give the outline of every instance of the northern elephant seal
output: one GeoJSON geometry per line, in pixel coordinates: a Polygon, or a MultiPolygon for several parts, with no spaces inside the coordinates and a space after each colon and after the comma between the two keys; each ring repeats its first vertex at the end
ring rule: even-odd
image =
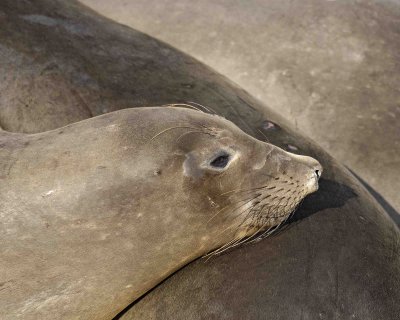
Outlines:
{"type": "MultiPolygon", "coordinates": [[[[194,101],[212,108],[254,137],[265,139],[259,130],[263,131],[271,143],[318,159],[324,167],[324,179],[320,180],[320,190],[307,198],[295,216],[303,218],[276,237],[208,261],[189,265],[144,297],[132,308],[134,319],[198,319],[202,316],[208,319],[264,319],[267,313],[269,319],[297,319],[299,315],[305,319],[398,319],[400,292],[400,235],[378,206],[348,171],[266,106],[222,76],[192,58],[153,38],[104,18],[75,1],[51,0],[24,1],[20,0],[2,0],[0,4],[0,66],[15,73],[4,73],[7,77],[0,88],[0,125],[7,130],[17,132],[39,132],[70,123],[72,118],[80,119],[127,107],[160,105],[177,101],[194,101]]],[[[8,279],[0,277],[0,297],[7,294],[8,279]]],[[[118,297],[112,298],[106,287],[96,289],[118,302],[118,297]]]]}
{"type": "Polygon", "coordinates": [[[306,195],[317,190],[322,168],[313,158],[291,154],[270,144],[262,142],[246,134],[232,123],[218,116],[184,108],[168,107],[151,107],[123,110],[87,120],[55,130],[31,135],[2,132],[0,136],[1,183],[0,188],[0,214],[2,226],[0,256],[0,266],[7,283],[2,292],[0,310],[3,319],[61,319],[108,319],[182,266],[214,249],[222,250],[250,238],[244,238],[282,223],[306,195]]]}

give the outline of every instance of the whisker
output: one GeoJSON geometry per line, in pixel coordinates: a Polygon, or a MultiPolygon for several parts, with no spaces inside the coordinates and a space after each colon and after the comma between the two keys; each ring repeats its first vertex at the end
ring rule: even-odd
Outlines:
{"type": "Polygon", "coordinates": [[[227,194],[234,193],[242,192],[251,191],[262,189],[268,187],[268,185],[263,186],[254,188],[246,189],[236,189],[225,192],[218,195],[218,196],[222,196],[227,194]]]}
{"type": "MultiPolygon", "coordinates": [[[[241,245],[248,242],[251,239],[259,233],[259,231],[263,229],[264,227],[265,226],[261,226],[254,234],[249,237],[245,236],[239,238],[239,241],[235,241],[233,244],[231,240],[231,244],[229,246],[222,250],[218,250],[215,254],[220,254],[230,249],[232,249],[241,245]]],[[[245,222],[244,220],[242,223],[245,222]]]]}
{"type": "Polygon", "coordinates": [[[292,212],[288,217],[287,220],[288,220],[294,216],[294,215],[301,205],[303,203],[304,199],[302,199],[296,206],[292,212]]]}
{"type": "Polygon", "coordinates": [[[265,227],[263,226],[259,228],[254,234],[249,237],[245,237],[240,240],[242,241],[240,241],[230,248],[236,247],[243,244],[250,242],[249,240],[256,236],[257,236],[257,234],[265,227]]]}
{"type": "Polygon", "coordinates": [[[184,103],[174,103],[172,104],[168,104],[165,106],[170,107],[180,107],[190,109],[196,110],[200,112],[203,112],[204,114],[204,111],[192,105],[184,103]]]}
{"type": "Polygon", "coordinates": [[[211,252],[206,254],[205,256],[204,254],[204,258],[210,257],[214,255],[218,254],[218,252],[229,246],[239,240],[238,238],[233,238],[232,240],[215,250],[211,251],[211,252]]]}
{"type": "Polygon", "coordinates": [[[243,238],[239,238],[237,239],[232,243],[228,246],[224,248],[221,248],[217,250],[214,251],[216,252],[212,252],[212,255],[219,255],[228,250],[232,248],[236,247],[236,242],[240,241],[243,238]]]}
{"type": "Polygon", "coordinates": [[[269,227],[266,231],[261,234],[255,239],[250,242],[248,243],[250,243],[261,240],[270,236],[278,230],[281,225],[282,225],[283,221],[282,222],[275,226],[273,226],[269,227]]]}
{"type": "Polygon", "coordinates": [[[235,218],[237,218],[243,216],[248,210],[248,212],[243,218],[241,222],[237,227],[238,230],[243,225],[248,221],[248,217],[252,215],[254,212],[254,206],[252,206],[243,210],[239,213],[235,213],[235,218]]]}
{"type": "MultiPolygon", "coordinates": [[[[236,240],[239,240],[243,238],[244,237],[238,237],[240,238],[234,237],[234,239],[208,254],[205,256],[216,254],[218,250],[220,250],[231,244],[236,240]]],[[[236,219],[242,215],[244,213],[249,210],[251,211],[253,208],[254,207],[251,207],[247,208],[238,215],[235,215],[237,216],[233,218],[236,219]]],[[[220,236],[221,236],[226,232],[234,227],[234,225],[231,225],[223,230],[219,235],[220,236]]],[[[245,217],[242,221],[236,228],[238,230],[246,220],[245,217]]],[[[236,233],[237,235],[237,232],[236,233]]]]}
{"type": "Polygon", "coordinates": [[[260,238],[261,239],[268,237],[275,233],[279,231],[281,226],[282,226],[286,223],[290,216],[292,216],[297,209],[300,205],[300,203],[292,213],[291,213],[283,220],[276,226],[275,226],[273,230],[264,236],[264,234],[261,235],[260,238]]]}
{"type": "Polygon", "coordinates": [[[205,106],[195,102],[189,101],[187,101],[188,103],[197,105],[198,106],[203,108],[209,112],[209,113],[213,113],[212,112],[216,115],[218,115],[218,114],[215,110],[208,106],[209,107],[205,107],[205,106]]]}
{"type": "Polygon", "coordinates": [[[260,235],[256,236],[258,237],[246,243],[247,244],[253,243],[259,241],[264,238],[265,235],[268,235],[265,237],[268,237],[273,231],[275,227],[273,226],[270,227],[264,232],[260,235]]]}
{"type": "Polygon", "coordinates": [[[154,140],[155,138],[168,131],[175,129],[199,129],[194,127],[188,126],[174,126],[176,127],[171,127],[164,130],[160,132],[151,138],[150,141],[154,140]]]}
{"type": "MultiPolygon", "coordinates": [[[[245,212],[249,210],[249,211],[245,217],[243,217],[243,219],[241,223],[237,226],[237,230],[239,230],[242,225],[248,221],[248,216],[254,215],[254,206],[248,208],[243,211],[238,215],[236,216],[238,217],[245,213],[245,212]]],[[[243,240],[243,238],[247,238],[242,242],[243,241],[239,241],[239,243],[235,243],[230,246],[226,249],[230,249],[239,245],[242,243],[244,243],[248,237],[244,236],[240,239],[243,240]]],[[[250,238],[254,237],[264,226],[261,226],[250,238]]],[[[219,252],[218,253],[218,254],[224,251],[226,250],[224,250],[219,252]]]]}
{"type": "Polygon", "coordinates": [[[262,135],[268,143],[269,142],[270,142],[268,138],[266,136],[261,130],[257,129],[262,135]]]}
{"type": "Polygon", "coordinates": [[[183,137],[186,135],[193,133],[208,134],[207,132],[200,131],[196,130],[198,131],[191,131],[184,133],[177,138],[179,139],[176,139],[176,143],[177,142],[183,137]]]}
{"type": "Polygon", "coordinates": [[[261,194],[257,194],[257,195],[245,199],[239,200],[236,202],[235,203],[231,203],[227,205],[221,209],[208,220],[207,223],[208,223],[218,215],[219,213],[233,205],[235,205],[243,201],[247,201],[246,202],[237,208],[233,209],[233,211],[238,209],[247,204],[251,201],[258,198],[261,194]]]}

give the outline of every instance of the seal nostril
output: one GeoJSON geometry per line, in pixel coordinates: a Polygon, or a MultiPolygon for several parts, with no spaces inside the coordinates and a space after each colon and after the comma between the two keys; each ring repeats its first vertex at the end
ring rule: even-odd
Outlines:
{"type": "Polygon", "coordinates": [[[320,177],[320,170],[315,170],[315,174],[316,174],[318,180],[320,177]]]}

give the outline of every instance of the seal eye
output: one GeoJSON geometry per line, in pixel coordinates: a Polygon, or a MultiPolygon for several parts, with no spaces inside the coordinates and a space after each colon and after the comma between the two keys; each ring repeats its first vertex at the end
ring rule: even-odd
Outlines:
{"type": "Polygon", "coordinates": [[[215,158],[215,159],[210,162],[210,165],[215,168],[225,168],[229,162],[230,158],[230,155],[226,153],[223,153],[215,158]]]}

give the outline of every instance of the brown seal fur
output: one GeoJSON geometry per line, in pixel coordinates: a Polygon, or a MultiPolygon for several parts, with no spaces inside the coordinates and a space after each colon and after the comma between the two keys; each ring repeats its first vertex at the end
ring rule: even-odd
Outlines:
{"type": "Polygon", "coordinates": [[[10,280],[0,305],[5,319],[52,319],[57,318],[108,319],[182,266],[214,249],[221,251],[237,244],[258,232],[266,231],[284,221],[306,195],[317,190],[321,167],[317,161],[310,157],[294,155],[247,135],[232,123],[218,116],[184,108],[156,107],[123,110],[87,120],[55,130],[37,134],[1,133],[1,161],[0,212],[2,224],[0,268],[10,280]]]}

